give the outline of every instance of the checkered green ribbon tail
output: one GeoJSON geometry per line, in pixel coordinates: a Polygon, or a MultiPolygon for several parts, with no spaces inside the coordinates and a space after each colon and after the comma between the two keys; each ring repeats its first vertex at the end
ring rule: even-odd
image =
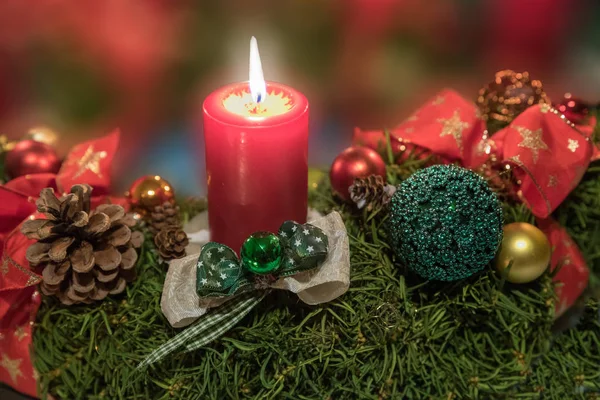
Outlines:
{"type": "Polygon", "coordinates": [[[267,295],[269,291],[252,291],[235,297],[219,307],[211,310],[200,318],[196,323],[174,337],[151,353],[138,365],[137,369],[143,369],[161,360],[172,353],[181,350],[185,352],[191,351],[203,346],[218,338],[232,328],[259,303],[267,295]]]}

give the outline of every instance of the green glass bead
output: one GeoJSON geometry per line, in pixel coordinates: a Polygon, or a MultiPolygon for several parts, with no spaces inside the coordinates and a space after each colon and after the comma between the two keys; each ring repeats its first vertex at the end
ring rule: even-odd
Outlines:
{"type": "Polygon", "coordinates": [[[280,267],[283,252],[280,240],[277,236],[269,232],[255,232],[242,244],[241,255],[242,264],[246,269],[255,274],[270,274],[275,272],[280,267]]]}

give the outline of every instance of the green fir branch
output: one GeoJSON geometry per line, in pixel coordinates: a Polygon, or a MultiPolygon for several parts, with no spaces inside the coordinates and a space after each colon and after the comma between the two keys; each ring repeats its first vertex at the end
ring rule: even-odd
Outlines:
{"type": "MultiPolygon", "coordinates": [[[[386,219],[383,210],[359,211],[332,198],[329,182],[324,181],[310,195],[311,206],[324,213],[335,209],[343,215],[350,240],[352,271],[350,289],[345,295],[328,304],[310,306],[303,303],[293,294],[276,290],[224,337],[194,352],[174,355],[138,376],[134,367],[150,352],[180,331],[170,327],[159,307],[165,271],[148,239],[144,245],[137,265],[138,279],[128,286],[125,294],[91,305],[64,307],[52,298],[44,298],[37,318],[34,339],[35,366],[40,374],[41,393],[67,399],[378,399],[585,399],[600,392],[600,326],[597,300],[589,299],[578,306],[582,313],[578,327],[553,335],[555,293],[549,272],[532,284],[516,285],[503,281],[491,267],[466,280],[449,284],[422,280],[400,264],[387,242],[386,219]]],[[[569,230],[595,272],[599,271],[600,178],[597,165],[592,165],[579,186],[554,215],[569,230]]],[[[403,163],[388,167],[388,181],[398,184],[427,163],[410,154],[403,163]]],[[[523,206],[504,204],[506,222],[533,220],[530,212],[523,206]]],[[[186,200],[180,203],[185,220],[203,208],[186,200]]]]}

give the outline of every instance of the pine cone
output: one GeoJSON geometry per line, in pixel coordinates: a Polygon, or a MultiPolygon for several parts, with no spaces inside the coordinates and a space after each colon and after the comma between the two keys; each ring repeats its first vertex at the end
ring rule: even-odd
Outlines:
{"type": "Polygon", "coordinates": [[[163,229],[169,226],[181,226],[179,215],[179,207],[171,202],[166,202],[161,205],[154,208],[150,215],[149,225],[149,229],[152,234],[155,235],[163,229]]]}
{"type": "Polygon", "coordinates": [[[123,207],[113,204],[100,205],[94,210],[90,212],[90,201],[92,188],[88,185],[74,185],[68,195],[57,198],[51,188],[44,188],[36,202],[37,210],[45,215],[47,219],[26,220],[21,229],[22,233],[29,238],[38,240],[27,249],[26,256],[31,265],[43,265],[41,289],[44,294],[57,296],[61,302],[67,305],[78,303],[90,303],[95,300],[102,300],[109,294],[117,294],[124,291],[126,283],[135,279],[135,266],[138,255],[135,248],[140,247],[143,241],[143,235],[139,232],[132,232],[130,228],[137,223],[131,215],[126,215],[123,207]]]}
{"type": "Polygon", "coordinates": [[[154,241],[157,249],[162,258],[167,261],[185,256],[185,249],[189,242],[186,234],[179,226],[168,226],[160,231],[155,237],[154,241]]]}
{"type": "Polygon", "coordinates": [[[387,185],[382,177],[378,175],[371,175],[366,178],[356,178],[354,182],[349,189],[351,200],[356,204],[358,209],[366,208],[368,212],[376,208],[380,208],[388,204],[396,189],[393,185],[387,185]]]}

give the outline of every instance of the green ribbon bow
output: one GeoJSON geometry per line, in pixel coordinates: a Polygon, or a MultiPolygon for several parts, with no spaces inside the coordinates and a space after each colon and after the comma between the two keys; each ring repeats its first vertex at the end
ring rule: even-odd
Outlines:
{"type": "Polygon", "coordinates": [[[286,221],[281,226],[277,235],[266,232],[258,232],[250,236],[244,243],[242,247],[240,260],[232,249],[227,246],[214,242],[210,242],[203,246],[197,265],[197,292],[201,299],[210,299],[234,296],[264,286],[266,282],[274,281],[280,277],[286,277],[315,268],[327,258],[328,250],[328,238],[322,230],[312,224],[299,224],[293,221],[286,221]]]}
{"type": "MultiPolygon", "coordinates": [[[[213,309],[194,324],[152,352],[138,365],[138,369],[142,369],[162,359],[177,350],[191,351],[203,346],[218,338],[234,326],[258,304],[269,293],[269,285],[281,277],[288,277],[317,267],[328,258],[329,239],[321,229],[311,224],[301,224],[291,221],[285,221],[281,226],[277,235],[266,232],[258,232],[250,236],[244,243],[241,250],[241,261],[230,247],[212,241],[203,246],[196,265],[196,288],[202,308],[213,309]]],[[[338,215],[339,223],[343,225],[338,215]]]]}

